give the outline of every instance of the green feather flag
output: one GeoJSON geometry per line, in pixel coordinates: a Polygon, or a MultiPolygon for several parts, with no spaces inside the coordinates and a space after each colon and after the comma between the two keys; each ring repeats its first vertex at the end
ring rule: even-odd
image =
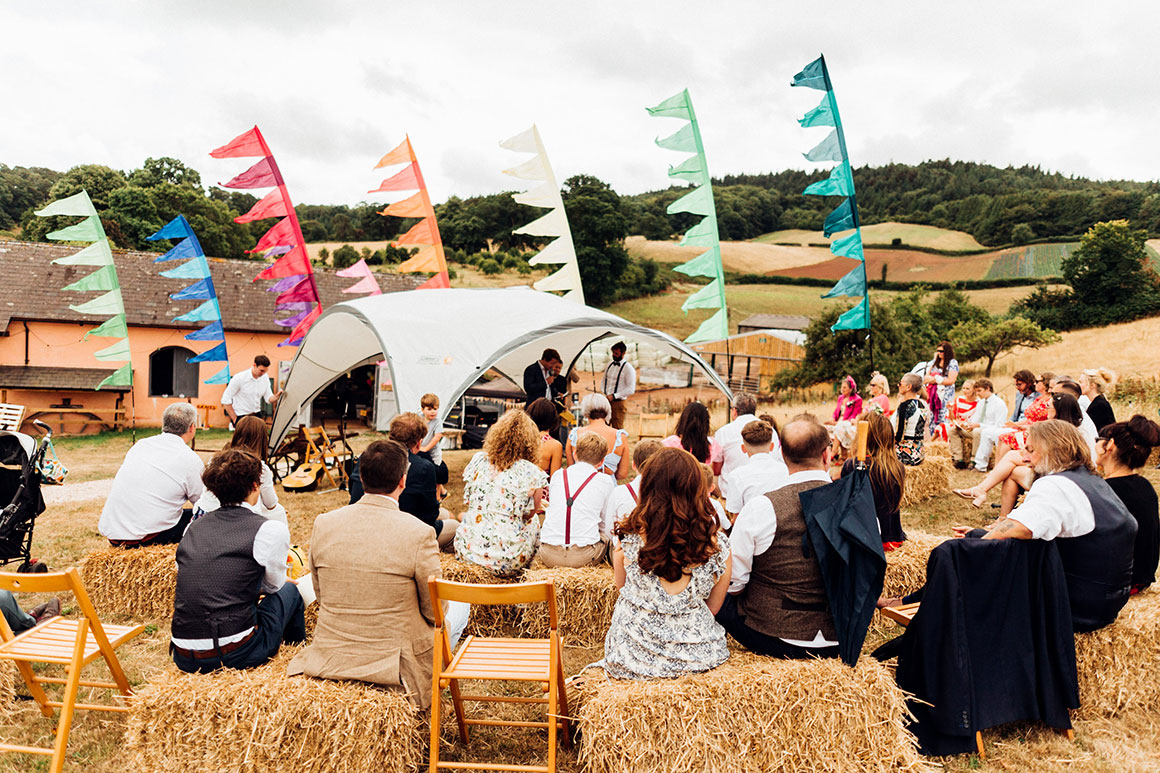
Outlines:
{"type": "Polygon", "coordinates": [[[110,316],[107,320],[85,334],[83,341],[93,336],[119,339],[93,354],[97,360],[126,362],[98,385],[97,389],[107,386],[132,386],[131,355],[125,311],[118,278],[110,246],[99,217],[86,190],[77,194],[51,203],[34,214],[41,216],[77,216],[85,218],[79,222],[48,234],[46,238],[63,241],[87,241],[93,244],[70,256],[55,259],[52,263],[73,266],[98,266],[96,270],[65,286],[63,290],[71,292],[100,292],[104,294],[85,302],[69,306],[74,312],[95,316],[110,316]]]}
{"type": "Polygon", "coordinates": [[[703,217],[685,233],[680,245],[708,248],[702,253],[674,269],[689,276],[707,277],[713,280],[688,298],[681,308],[687,313],[689,309],[715,309],[719,310],[703,321],[695,332],[685,340],[690,343],[726,339],[729,331],[726,297],[718,227],[711,182],[700,132],[690,96],[687,89],[646,110],[653,116],[679,118],[689,122],[670,136],[655,141],[660,148],[694,154],[669,169],[670,177],[692,182],[694,187],[667,207],[667,214],[685,213],[703,217]]]}

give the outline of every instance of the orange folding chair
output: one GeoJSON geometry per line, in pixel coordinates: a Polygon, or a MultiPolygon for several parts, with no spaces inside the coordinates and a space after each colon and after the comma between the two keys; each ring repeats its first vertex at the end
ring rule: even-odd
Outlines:
{"type": "Polygon", "coordinates": [[[77,703],[77,693],[80,686],[117,690],[123,697],[131,694],[129,683],[115,654],[115,648],[144,632],[144,625],[102,625],[75,567],[62,572],[36,574],[0,573],[0,588],[15,593],[45,593],[72,592],[82,615],[80,619],[52,618],[16,636],[4,618],[0,615],[0,660],[13,661],[45,717],[52,717],[54,708],[60,709],[54,748],[0,744],[0,751],[50,756],[52,760],[49,770],[58,773],[63,770],[66,747],[75,709],[127,712],[128,706],[77,703]],[[112,675],[113,682],[81,680],[81,670],[99,657],[103,657],[112,675]],[[63,664],[66,668],[66,678],[36,675],[30,663],[63,664]],[[50,701],[44,689],[45,684],[64,685],[61,701],[50,701]]]}
{"type": "Polygon", "coordinates": [[[557,608],[553,581],[498,585],[475,585],[442,580],[431,577],[429,581],[436,622],[434,655],[429,772],[434,773],[442,769],[529,771],[551,773],[555,772],[557,732],[562,732],[564,744],[570,745],[568,711],[562,659],[562,645],[558,632],[557,608]],[[546,728],[548,732],[547,766],[439,761],[440,726],[440,694],[443,687],[450,688],[461,741],[468,744],[468,725],[546,728]],[[484,605],[547,603],[549,611],[550,630],[548,639],[530,639],[466,637],[453,658],[441,608],[442,600],[484,605]],[[545,721],[524,721],[466,718],[463,701],[546,704],[545,721]],[[527,681],[540,683],[547,697],[527,697],[461,693],[460,679],[527,681]]]}

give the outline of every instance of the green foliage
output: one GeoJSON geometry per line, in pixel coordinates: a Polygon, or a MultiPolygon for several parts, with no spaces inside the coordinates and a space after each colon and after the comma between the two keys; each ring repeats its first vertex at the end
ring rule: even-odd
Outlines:
{"type": "Polygon", "coordinates": [[[323,264],[327,264],[330,257],[330,253],[328,249],[323,247],[318,250],[318,261],[323,264]]]}
{"type": "Polygon", "coordinates": [[[1015,244],[1021,245],[1032,241],[1035,237],[1035,233],[1031,226],[1026,223],[1020,223],[1012,227],[1011,234],[1011,241],[1015,244]]]}
{"type": "Polygon", "coordinates": [[[534,237],[513,234],[512,232],[545,214],[546,210],[519,204],[514,201],[510,192],[461,199],[453,196],[435,208],[442,239],[444,246],[468,252],[486,251],[490,244],[505,250],[530,248],[539,241],[534,237]]]}
{"type": "Polygon", "coordinates": [[[622,209],[620,197],[607,183],[588,175],[576,175],[565,181],[562,195],[568,215],[586,299],[590,305],[605,305],[616,299],[622,275],[629,264],[629,258],[623,244],[628,228],[628,220],[622,209]]]}
{"type": "Polygon", "coordinates": [[[1037,349],[1060,340],[1060,336],[1053,330],[1043,328],[1036,323],[1023,317],[1003,318],[989,317],[985,319],[972,319],[961,322],[950,331],[949,338],[955,346],[957,358],[960,362],[985,359],[985,377],[990,377],[995,359],[1002,353],[1018,347],[1037,349]]]}
{"type": "Polygon", "coordinates": [[[339,269],[346,268],[358,262],[361,257],[359,251],[347,244],[345,244],[335,250],[332,257],[332,262],[334,267],[339,269]]]}
{"type": "Polygon", "coordinates": [[[0,229],[11,229],[21,222],[25,213],[47,202],[49,190],[60,177],[60,173],[45,168],[35,167],[10,167],[0,164],[0,229]]]}
{"type": "Polygon", "coordinates": [[[495,259],[490,257],[482,260],[477,264],[480,271],[486,275],[496,275],[502,272],[502,267],[495,259]]]}

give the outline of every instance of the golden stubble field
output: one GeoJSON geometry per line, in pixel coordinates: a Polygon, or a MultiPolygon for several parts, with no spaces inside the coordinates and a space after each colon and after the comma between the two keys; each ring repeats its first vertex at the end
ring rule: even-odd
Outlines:
{"type": "MultiPolygon", "coordinates": [[[[1077,722],[1077,742],[1071,743],[1052,732],[1034,726],[1012,726],[987,733],[988,759],[983,763],[971,755],[940,761],[943,769],[1002,771],[1018,770],[1139,771],[1160,769],[1159,717],[1136,716],[1119,719],[1077,722]]],[[[78,564],[88,552],[105,546],[96,529],[102,503],[101,499],[52,506],[37,521],[34,553],[56,569],[78,564]]],[[[125,770],[122,740],[124,720],[119,717],[80,713],[73,729],[69,749],[69,770],[108,773],[125,770]]],[[[57,446],[75,479],[99,480],[114,470],[131,442],[126,435],[105,435],[98,438],[62,439],[57,446]]],[[[147,623],[147,634],[121,649],[121,656],[133,684],[139,685],[170,666],[167,651],[169,619],[141,620],[128,609],[112,622],[138,621],[147,623]]],[[[903,512],[905,528],[936,534],[947,534],[953,524],[982,525],[993,517],[991,509],[977,510],[948,492],[946,496],[930,500],[903,512]]],[[[532,762],[542,749],[542,739],[514,730],[479,728],[473,733],[472,753],[507,763],[532,762]]],[[[315,516],[346,503],[347,493],[334,490],[299,494],[279,493],[288,511],[292,537],[296,543],[308,543],[315,516]]],[[[48,741],[55,725],[34,710],[31,701],[19,701],[16,711],[0,728],[3,739],[18,743],[42,744],[48,741]]],[[[462,470],[474,451],[453,451],[444,453],[451,470],[449,506],[455,510],[462,508],[462,470]]],[[[569,647],[566,652],[566,668],[571,674],[602,656],[600,650],[569,647]]],[[[43,769],[43,762],[14,754],[0,756],[0,773],[43,769]]],[[[829,408],[826,404],[769,405],[760,408],[784,418],[805,409],[824,414],[829,408]]],[[[564,773],[583,770],[573,751],[561,750],[559,769],[564,773]]],[[[976,481],[975,473],[954,471],[950,486],[966,486],[976,481]]],[[[379,435],[365,432],[352,442],[358,451],[379,435]]],[[[203,447],[220,446],[221,432],[203,436],[203,447]]],[[[714,427],[724,421],[724,405],[714,410],[714,427]]],[[[463,759],[463,749],[455,748],[451,756],[463,759]]],[[[1155,471],[1147,471],[1154,484],[1160,481],[1155,471]]],[[[1126,412],[1129,406],[1116,404],[1117,412],[1126,412]]],[[[66,599],[66,614],[75,614],[66,599]]]]}

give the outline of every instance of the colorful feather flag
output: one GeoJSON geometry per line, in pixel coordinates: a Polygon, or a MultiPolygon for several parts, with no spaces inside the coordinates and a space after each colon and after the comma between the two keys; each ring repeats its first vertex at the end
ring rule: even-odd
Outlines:
{"type": "Polygon", "coordinates": [[[549,264],[562,265],[559,269],[532,285],[535,289],[543,291],[563,291],[562,297],[584,305],[585,299],[573,240],[559,188],[537,128],[535,124],[527,130],[501,142],[500,147],[508,150],[536,155],[515,167],[504,170],[504,174],[540,183],[526,192],[513,194],[514,201],[522,204],[551,209],[548,213],[512,233],[553,238],[538,254],[528,261],[530,265],[549,264]]]}
{"type": "Polygon", "coordinates": [[[707,248],[704,252],[674,269],[687,275],[709,277],[710,283],[689,297],[681,308],[687,313],[691,308],[718,309],[703,321],[694,333],[684,340],[689,343],[719,340],[728,338],[729,326],[718,227],[711,182],[699,127],[687,88],[647,111],[651,116],[680,118],[689,122],[670,137],[656,139],[656,144],[665,149],[694,154],[676,166],[670,166],[668,176],[693,182],[695,187],[668,206],[667,214],[685,212],[703,217],[686,232],[680,244],[707,248]]]}
{"type": "Polygon", "coordinates": [[[98,266],[97,270],[62,289],[74,292],[103,292],[98,297],[79,305],[70,305],[71,310],[81,313],[110,318],[85,334],[85,339],[91,336],[114,338],[119,340],[95,353],[96,359],[103,361],[125,362],[97,385],[98,390],[105,386],[132,386],[132,369],[126,316],[118,278],[110,246],[99,217],[87,192],[82,191],[72,196],[58,200],[35,212],[39,216],[77,216],[85,218],[77,224],[49,233],[46,237],[56,240],[93,242],[90,246],[71,256],[57,259],[51,262],[67,265],[98,266]]]}
{"type": "Polygon", "coordinates": [[[202,305],[210,315],[193,320],[186,319],[186,315],[180,315],[175,319],[186,321],[204,321],[208,324],[186,335],[187,340],[221,342],[203,353],[187,359],[188,363],[213,362],[224,362],[225,366],[203,383],[208,384],[228,384],[230,376],[225,336],[220,307],[208,262],[200,243],[186,218],[180,214],[161,229],[147,238],[150,242],[163,239],[181,240],[165,254],[155,259],[155,263],[173,261],[175,254],[188,260],[174,268],[160,272],[161,276],[177,279],[192,279],[196,281],[182,290],[169,296],[171,300],[205,299],[202,305]]]}
{"type": "MultiPolygon", "coordinates": [[[[234,219],[241,223],[276,217],[281,218],[259,241],[250,253],[262,253],[267,258],[276,257],[275,261],[256,275],[255,280],[297,277],[306,283],[303,293],[314,306],[313,310],[298,319],[288,337],[279,346],[298,345],[323,309],[312,266],[308,257],[299,222],[282,175],[258,127],[254,127],[209,154],[215,158],[260,157],[260,161],[222,185],[227,188],[242,189],[274,187],[245,214],[234,219]]],[[[284,320],[277,319],[277,314],[286,310],[280,305],[275,306],[276,323],[284,326],[284,320]]]]}
{"type": "Polygon", "coordinates": [[[381,289],[377,283],[371,270],[364,259],[360,259],[358,262],[347,268],[336,272],[338,276],[349,278],[357,278],[361,281],[341,291],[344,293],[368,293],[374,295],[378,295],[382,293],[381,289]]]}

